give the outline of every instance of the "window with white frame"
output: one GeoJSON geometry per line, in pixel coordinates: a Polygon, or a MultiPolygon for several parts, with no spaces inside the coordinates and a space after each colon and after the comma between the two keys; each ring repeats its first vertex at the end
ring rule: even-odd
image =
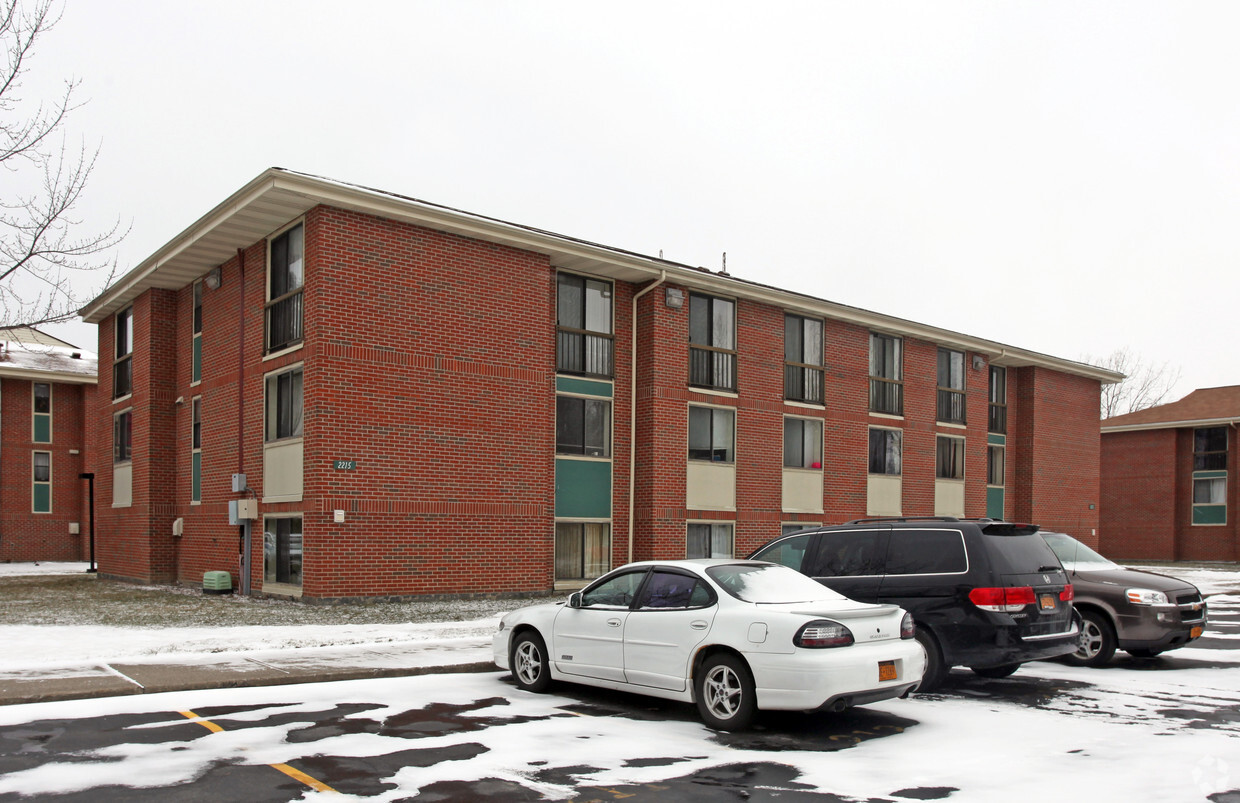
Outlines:
{"type": "Polygon", "coordinates": [[[729,409],[698,406],[689,406],[688,456],[689,460],[699,460],[720,463],[735,463],[735,410],[729,409]]]}
{"type": "Polygon", "coordinates": [[[991,486],[1000,487],[1005,486],[1005,446],[988,445],[988,461],[987,484],[991,486]]]}
{"type": "Polygon", "coordinates": [[[48,383],[33,382],[32,387],[32,441],[36,443],[52,443],[52,386],[48,383]]]}
{"type": "Polygon", "coordinates": [[[690,293],[689,328],[690,350],[689,385],[728,391],[737,390],[736,367],[737,363],[736,318],[736,303],[731,300],[695,293],[690,293]]]}
{"type": "Polygon", "coordinates": [[[608,282],[560,272],[557,276],[557,372],[609,378],[613,376],[613,285],[608,282]]]}
{"type": "Polygon", "coordinates": [[[50,513],[52,509],[52,456],[50,452],[42,451],[34,451],[32,455],[32,513],[50,513]]]}
{"type": "Polygon", "coordinates": [[[113,370],[113,398],[118,399],[132,394],[133,311],[131,307],[118,313],[115,318],[114,335],[115,344],[113,370]]]}
{"type": "Polygon", "coordinates": [[[266,442],[303,437],[303,369],[299,367],[268,375],[266,379],[266,407],[265,438],[266,442]]]}
{"type": "Polygon", "coordinates": [[[606,400],[563,395],[557,396],[556,447],[557,454],[602,457],[610,457],[611,427],[611,402],[606,400]]]}
{"type": "Polygon", "coordinates": [[[965,440],[961,438],[948,436],[936,436],[936,478],[960,480],[965,477],[965,440]]]}
{"type": "Polygon", "coordinates": [[[687,528],[687,540],[686,557],[690,559],[697,558],[733,558],[733,525],[721,523],[688,523],[687,528]]]}
{"type": "Polygon", "coordinates": [[[281,584],[301,587],[302,583],[303,555],[302,516],[280,517],[268,517],[264,518],[264,580],[266,584],[281,584]]]}
{"type": "Polygon", "coordinates": [[[122,463],[132,461],[132,410],[126,410],[113,415],[113,463],[122,463]]]}
{"type": "Polygon", "coordinates": [[[870,412],[892,415],[903,415],[902,340],[898,337],[871,332],[870,343],[870,412]]]}
{"type": "Polygon", "coordinates": [[[204,283],[200,280],[194,282],[192,286],[192,302],[193,306],[192,317],[191,384],[201,381],[202,362],[203,300],[203,293],[204,283]]]}
{"type": "Polygon", "coordinates": [[[304,224],[298,223],[284,231],[270,240],[267,290],[265,351],[269,353],[297,345],[303,340],[304,231],[304,224]]]}
{"type": "Polygon", "coordinates": [[[964,352],[943,348],[939,348],[937,358],[937,421],[959,424],[966,424],[965,361],[964,352]]]}
{"type": "Polygon", "coordinates": [[[1194,430],[1194,460],[1193,467],[1194,471],[1226,470],[1227,466],[1228,436],[1228,427],[1202,427],[1194,430]]]}
{"type": "Polygon", "coordinates": [[[793,468],[820,469],[822,465],[823,431],[821,420],[792,417],[784,417],[784,467],[793,468]]]}
{"type": "Polygon", "coordinates": [[[823,321],[787,312],[785,319],[785,398],[789,400],[820,404],[824,402],[823,370],[823,321]]]}
{"type": "Polygon", "coordinates": [[[584,522],[557,522],[555,530],[555,580],[560,581],[587,580],[601,576],[611,569],[611,527],[610,523],[584,522]]]}
{"type": "Polygon", "coordinates": [[[202,497],[201,491],[202,485],[202,442],[201,397],[194,397],[191,402],[191,502],[200,502],[202,497]]]}
{"type": "Polygon", "coordinates": [[[898,430],[873,427],[869,429],[869,461],[868,470],[869,474],[892,475],[900,475],[902,471],[902,431],[898,430]]]}
{"type": "Polygon", "coordinates": [[[997,434],[1005,434],[1007,430],[1007,419],[1006,368],[992,365],[989,370],[989,406],[988,431],[997,434]]]}

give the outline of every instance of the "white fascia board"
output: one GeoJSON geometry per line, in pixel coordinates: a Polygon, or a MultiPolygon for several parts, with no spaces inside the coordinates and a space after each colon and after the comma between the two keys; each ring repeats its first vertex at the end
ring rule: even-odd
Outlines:
{"type": "Polygon", "coordinates": [[[1100,428],[1103,434],[1166,429],[1196,428],[1218,426],[1235,426],[1240,422],[1240,418],[1216,418],[1214,419],[1186,420],[1167,422],[1153,422],[1141,424],[1108,426],[1104,425],[1100,428]]]}
{"type": "Polygon", "coordinates": [[[0,367],[0,377],[8,379],[18,379],[44,383],[98,385],[98,374],[86,374],[4,367],[0,367]]]}

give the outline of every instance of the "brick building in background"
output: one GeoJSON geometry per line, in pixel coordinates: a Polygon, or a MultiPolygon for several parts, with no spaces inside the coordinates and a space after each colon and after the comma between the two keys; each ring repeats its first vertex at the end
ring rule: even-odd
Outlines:
{"type": "Polygon", "coordinates": [[[1236,449],[1236,426],[1240,419],[1240,385],[1196,390],[1181,400],[1102,421],[1102,553],[1117,559],[1240,561],[1240,530],[1237,526],[1237,473],[1229,454],[1236,449]]]}
{"type": "Polygon", "coordinates": [[[88,449],[86,415],[95,411],[94,397],[98,371],[96,359],[72,345],[30,327],[0,331],[0,562],[77,561],[89,558],[89,484],[79,476],[85,471],[88,449]]]}
{"type": "Polygon", "coordinates": [[[632,559],[745,554],[788,528],[879,515],[1002,516],[1035,522],[1097,541],[1099,383],[1118,380],[1113,372],[694,268],[357,186],[271,168],[133,269],[82,312],[100,331],[99,391],[89,426],[112,459],[99,461],[101,573],[149,581],[200,582],[204,571],[229,570],[243,590],[315,599],[404,595],[538,592],[573,586],[632,559]],[[230,524],[229,501],[253,507],[253,525],[230,524]],[[247,487],[233,491],[235,474],[245,474],[247,487]]]}

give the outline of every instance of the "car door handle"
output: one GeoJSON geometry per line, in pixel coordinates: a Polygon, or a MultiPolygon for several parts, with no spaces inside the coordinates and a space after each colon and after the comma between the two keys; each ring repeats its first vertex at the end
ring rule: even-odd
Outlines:
{"type": "Polygon", "coordinates": [[[703,630],[707,629],[708,625],[707,621],[699,620],[695,620],[690,623],[690,628],[696,630],[703,630]]]}
{"type": "Polygon", "coordinates": [[[621,620],[617,618],[612,618],[607,620],[606,624],[611,627],[619,627],[621,624],[621,620]]]}

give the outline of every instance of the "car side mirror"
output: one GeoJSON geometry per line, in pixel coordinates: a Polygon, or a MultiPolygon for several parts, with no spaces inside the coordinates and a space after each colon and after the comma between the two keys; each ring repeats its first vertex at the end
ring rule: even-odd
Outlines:
{"type": "Polygon", "coordinates": [[[582,607],[582,596],[581,592],[575,592],[568,598],[568,607],[576,609],[582,607]]]}

